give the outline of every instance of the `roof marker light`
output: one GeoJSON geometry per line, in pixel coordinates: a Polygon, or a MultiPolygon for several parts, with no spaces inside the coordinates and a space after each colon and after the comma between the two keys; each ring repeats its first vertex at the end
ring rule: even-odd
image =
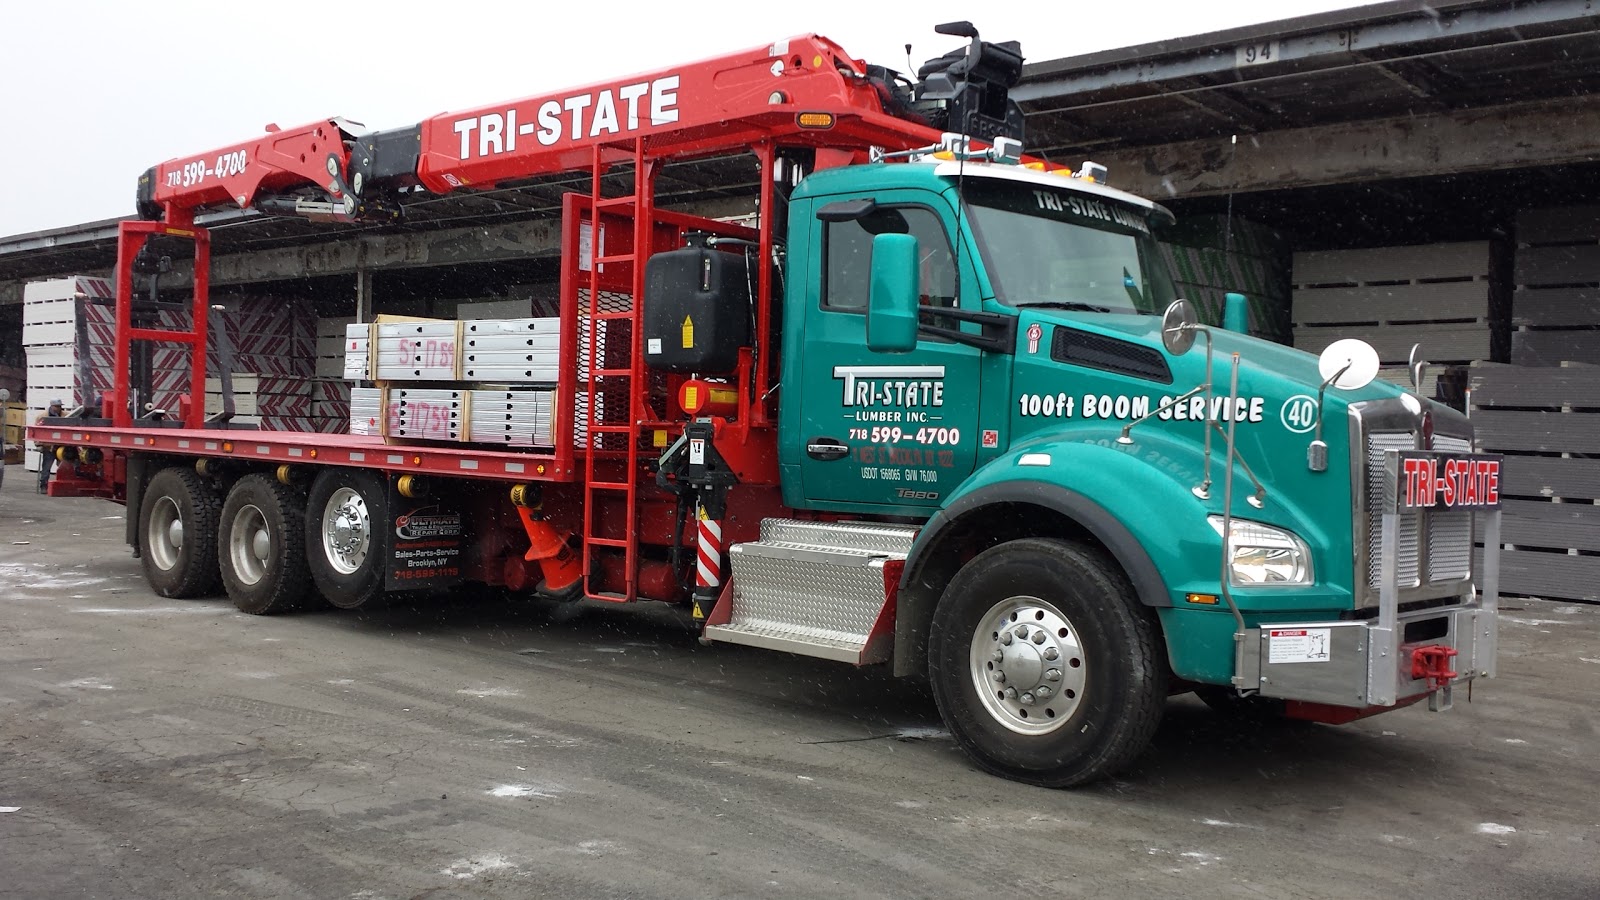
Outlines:
{"type": "Polygon", "coordinates": [[[996,163],[1014,165],[1020,163],[1023,151],[1023,145],[1021,141],[1013,138],[1005,137],[996,137],[988,154],[989,158],[996,163]]]}

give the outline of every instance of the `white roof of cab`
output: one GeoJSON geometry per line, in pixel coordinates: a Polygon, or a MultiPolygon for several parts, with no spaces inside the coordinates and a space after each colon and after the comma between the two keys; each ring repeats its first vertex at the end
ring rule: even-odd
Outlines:
{"type": "Polygon", "coordinates": [[[1018,165],[999,164],[969,160],[965,162],[951,160],[937,162],[935,175],[954,178],[960,173],[967,177],[992,178],[1026,183],[1048,188],[1063,189],[1132,205],[1148,210],[1158,209],[1157,204],[1140,196],[1105,185],[1078,178],[1052,174],[1018,165]]]}

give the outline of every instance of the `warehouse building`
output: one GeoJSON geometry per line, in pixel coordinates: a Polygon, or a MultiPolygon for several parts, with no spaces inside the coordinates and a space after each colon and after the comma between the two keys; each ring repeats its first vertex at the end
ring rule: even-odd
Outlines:
{"type": "MultiPolygon", "coordinates": [[[[1512,454],[1503,562],[1509,592],[1600,601],[1600,363],[1600,41],[1600,11],[1582,0],[1404,0],[1029,65],[1013,94],[1026,112],[1029,151],[1063,163],[1092,159],[1108,167],[1111,184],[1161,201],[1180,217],[1165,245],[1182,293],[1215,318],[1226,290],[1248,295],[1254,333],[1315,352],[1339,337],[1361,337],[1377,347],[1389,378],[1402,379],[1414,343],[1431,363],[1423,391],[1472,410],[1483,449],[1512,454]]],[[[343,323],[384,313],[455,317],[549,314],[556,300],[561,196],[588,187],[583,175],[534,179],[475,192],[410,196],[401,225],[335,226],[239,211],[212,214],[214,296],[256,343],[254,368],[238,366],[258,415],[279,427],[332,428],[349,412],[336,364],[343,323]],[[280,345],[322,362],[304,371],[272,371],[280,345]]],[[[29,367],[60,366],[60,334],[25,349],[26,322],[74,310],[35,288],[38,307],[29,314],[27,282],[108,272],[115,256],[115,220],[0,238],[0,386],[21,393],[29,367]]],[[[753,162],[725,159],[668,167],[659,178],[663,203],[718,216],[748,215],[757,186],[753,162]]],[[[180,265],[163,283],[181,290],[188,280],[180,265]]],[[[627,172],[617,172],[617,193],[627,190],[627,172]]]]}

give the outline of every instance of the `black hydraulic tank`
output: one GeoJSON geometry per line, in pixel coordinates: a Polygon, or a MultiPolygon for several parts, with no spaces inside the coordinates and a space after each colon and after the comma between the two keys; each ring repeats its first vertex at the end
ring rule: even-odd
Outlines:
{"type": "Polygon", "coordinates": [[[696,242],[684,248],[655,254],[647,260],[643,320],[646,364],[655,369],[680,373],[725,374],[736,370],[739,349],[750,343],[751,296],[753,279],[746,253],[715,250],[696,242]]]}

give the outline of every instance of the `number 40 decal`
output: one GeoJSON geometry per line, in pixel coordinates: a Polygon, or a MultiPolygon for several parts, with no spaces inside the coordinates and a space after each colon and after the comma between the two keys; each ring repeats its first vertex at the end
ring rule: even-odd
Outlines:
{"type": "Polygon", "coordinates": [[[1302,394],[1291,397],[1285,401],[1281,411],[1281,421],[1286,429],[1295,433],[1303,433],[1311,431],[1316,426],[1317,410],[1315,399],[1307,395],[1302,394]]]}

